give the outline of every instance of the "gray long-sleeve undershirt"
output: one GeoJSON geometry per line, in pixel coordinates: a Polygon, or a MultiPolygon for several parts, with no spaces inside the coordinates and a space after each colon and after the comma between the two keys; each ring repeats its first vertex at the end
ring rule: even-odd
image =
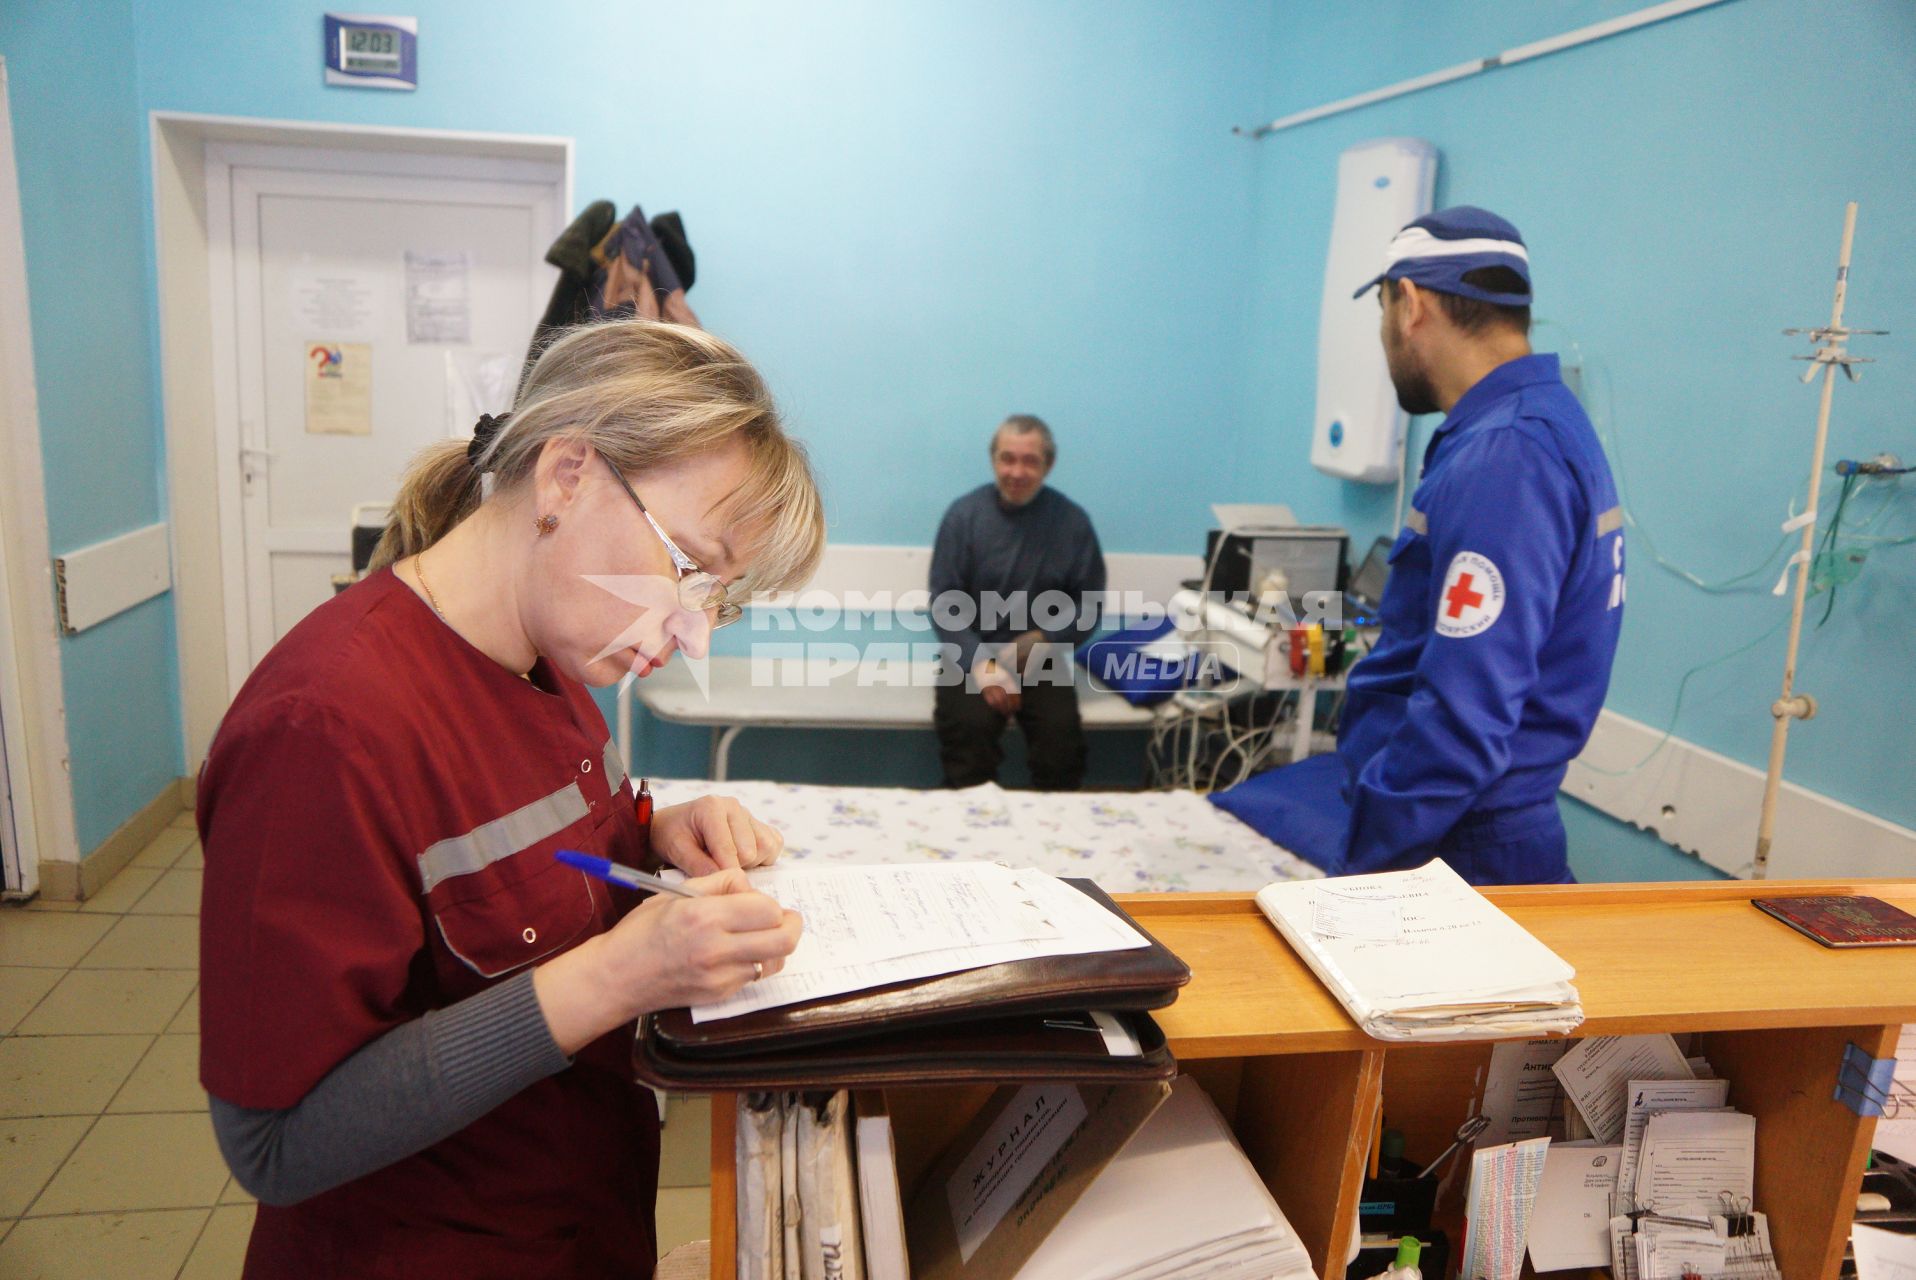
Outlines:
{"type": "Polygon", "coordinates": [[[239,1184],[261,1201],[278,1206],[296,1203],[387,1166],[451,1136],[529,1086],[568,1067],[570,1061],[554,1041],[527,971],[458,1003],[392,1029],[339,1063],[299,1103],[285,1109],[247,1109],[211,1096],[210,1109],[218,1144],[239,1184]]]}

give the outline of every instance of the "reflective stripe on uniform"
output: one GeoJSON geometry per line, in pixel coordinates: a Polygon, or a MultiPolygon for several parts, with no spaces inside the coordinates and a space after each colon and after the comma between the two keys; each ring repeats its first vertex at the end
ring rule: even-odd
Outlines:
{"type": "Polygon", "coordinates": [[[1428,524],[1426,516],[1420,511],[1414,508],[1409,508],[1404,523],[1404,527],[1419,535],[1428,535],[1428,524]]]}
{"type": "Polygon", "coordinates": [[[508,814],[477,827],[469,833],[436,842],[417,857],[424,891],[428,893],[437,885],[452,877],[474,873],[552,836],[588,814],[588,804],[577,781],[508,814]]]}
{"type": "Polygon", "coordinates": [[[609,790],[616,792],[628,777],[625,766],[615,741],[609,738],[603,749],[603,762],[604,774],[609,790]]]}
{"type": "Polygon", "coordinates": [[[1622,529],[1624,520],[1623,511],[1619,505],[1605,511],[1598,516],[1596,527],[1596,536],[1602,537],[1622,529]]]}

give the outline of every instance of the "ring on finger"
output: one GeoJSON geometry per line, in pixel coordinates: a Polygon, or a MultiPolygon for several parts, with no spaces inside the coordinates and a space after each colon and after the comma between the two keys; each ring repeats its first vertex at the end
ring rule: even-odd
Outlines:
{"type": "Polygon", "coordinates": [[[764,974],[764,967],[762,962],[754,961],[753,964],[754,975],[753,980],[757,981],[763,978],[764,974]]]}

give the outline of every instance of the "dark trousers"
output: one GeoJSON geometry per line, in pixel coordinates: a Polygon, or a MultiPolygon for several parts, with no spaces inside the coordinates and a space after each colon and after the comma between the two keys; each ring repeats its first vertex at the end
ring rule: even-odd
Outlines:
{"type": "MultiPolygon", "coordinates": [[[[1086,761],[1086,748],[1074,685],[1042,682],[1025,686],[1016,718],[1026,737],[1027,758],[1034,786],[1039,790],[1077,790],[1082,783],[1086,761]]],[[[959,685],[940,685],[936,690],[934,718],[946,786],[961,788],[995,781],[1004,754],[1000,742],[1008,718],[989,707],[981,693],[959,685]]]]}

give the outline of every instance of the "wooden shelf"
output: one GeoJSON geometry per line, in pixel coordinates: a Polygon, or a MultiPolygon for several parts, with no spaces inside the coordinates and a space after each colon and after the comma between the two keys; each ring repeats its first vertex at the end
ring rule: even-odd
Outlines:
{"type": "MultiPolygon", "coordinates": [[[[1900,1023],[1916,1020],[1916,953],[1898,948],[1838,951],[1822,947],[1749,905],[1757,896],[1868,893],[1916,911],[1916,881],[1845,880],[1524,887],[1487,890],[1488,897],[1575,967],[1586,1020],[1577,1035],[1700,1032],[1701,1050],[1732,1085],[1731,1103],[1757,1116],[1757,1206],[1769,1214],[1781,1272],[1791,1280],[1835,1280],[1874,1125],[1831,1099],[1840,1058],[1849,1042],[1880,1058],[1891,1055],[1900,1023]]],[[[1490,1045],[1380,1043],[1363,1034],[1259,912],[1250,894],[1118,895],[1136,920],[1191,965],[1194,978],[1174,1006],[1155,1014],[1181,1063],[1210,1093],[1310,1251],[1320,1276],[1351,1238],[1373,1117],[1380,1101],[1390,1126],[1405,1132],[1409,1153],[1433,1158],[1473,1106],[1490,1045]]],[[[713,1105],[713,1277],[734,1275],[733,1098],[722,1094],[713,1105]]],[[[894,1117],[899,1127],[955,1126],[979,1104],[985,1091],[907,1091],[918,1100],[894,1117]]]]}

